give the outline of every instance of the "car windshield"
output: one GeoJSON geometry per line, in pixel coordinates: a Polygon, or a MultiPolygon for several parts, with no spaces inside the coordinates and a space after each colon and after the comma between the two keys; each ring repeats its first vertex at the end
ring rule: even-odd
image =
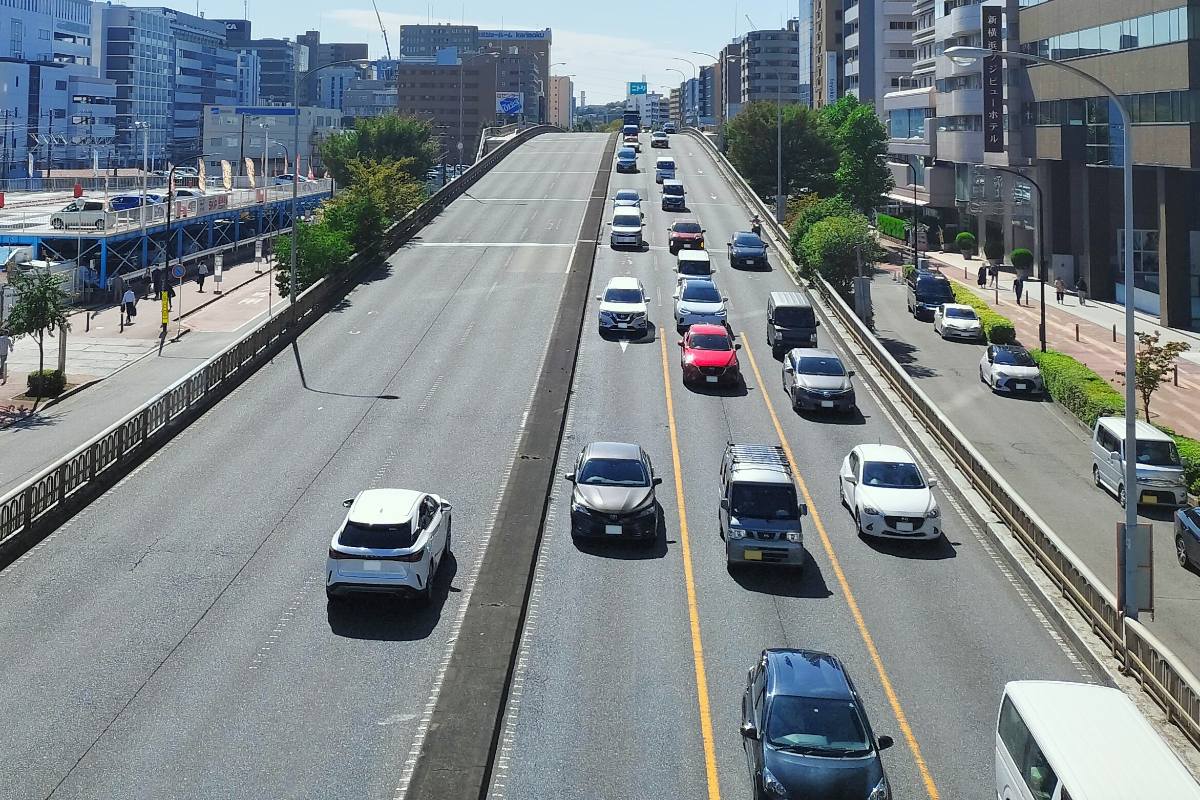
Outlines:
{"type": "Polygon", "coordinates": [[[814,312],[811,307],[788,307],[783,306],[775,308],[775,324],[786,327],[813,327],[815,320],[814,312]]]}
{"type": "Polygon", "coordinates": [[[698,234],[702,231],[701,226],[695,222],[679,222],[674,224],[672,230],[676,233],[698,234]]]}
{"type": "Polygon", "coordinates": [[[1170,467],[1177,467],[1181,465],[1180,458],[1175,443],[1167,441],[1139,440],[1137,444],[1137,460],[1138,464],[1149,466],[1170,467]]]}
{"type": "Polygon", "coordinates": [[[756,484],[738,483],[733,486],[730,508],[731,516],[755,519],[774,519],[789,520],[798,518],[799,514],[794,486],[790,484],[756,484]]]}
{"type": "Polygon", "coordinates": [[[773,746],[810,754],[849,757],[869,754],[872,750],[863,721],[854,703],[846,699],[801,697],[777,694],[770,702],[766,722],[766,739],[773,746]]]}
{"type": "Polygon", "coordinates": [[[610,288],[606,290],[604,297],[604,302],[611,303],[628,303],[637,304],[643,302],[642,292],[638,289],[620,288],[610,288]]]}
{"type": "Polygon", "coordinates": [[[759,236],[752,233],[743,232],[735,235],[734,240],[735,246],[754,248],[759,248],[763,247],[763,243],[759,236]]]}
{"type": "Polygon", "coordinates": [[[731,349],[731,344],[728,336],[721,334],[697,334],[692,336],[690,345],[693,349],[726,351],[731,349]]]}
{"type": "Polygon", "coordinates": [[[798,360],[797,371],[802,374],[833,376],[845,376],[845,370],[839,359],[830,357],[803,357],[798,360]]]}
{"type": "Polygon", "coordinates": [[[686,301],[710,303],[716,303],[721,302],[721,297],[714,284],[693,281],[686,283],[682,295],[682,299],[686,301]]]}
{"type": "Polygon", "coordinates": [[[684,187],[681,185],[664,185],[662,190],[664,195],[674,195],[679,196],[684,194],[684,187]]]}
{"type": "Polygon", "coordinates": [[[994,353],[994,363],[996,364],[1026,367],[1033,367],[1037,364],[1026,350],[1013,350],[997,349],[994,353]]]}
{"type": "Polygon", "coordinates": [[[347,521],[339,537],[339,544],[348,547],[388,550],[412,547],[412,526],[407,522],[394,525],[364,525],[351,521],[347,521]]]}
{"type": "Polygon", "coordinates": [[[577,478],[577,483],[585,485],[602,486],[649,486],[649,477],[641,460],[593,458],[585,462],[577,478]]]}
{"type": "Polygon", "coordinates": [[[616,195],[616,201],[625,201],[640,202],[640,198],[639,193],[635,190],[619,190],[616,195]]]}
{"type": "Polygon", "coordinates": [[[614,227],[641,227],[641,220],[638,215],[622,214],[614,217],[613,223],[614,227]]]}
{"type": "Polygon", "coordinates": [[[675,165],[673,161],[661,161],[656,163],[659,170],[675,171],[675,165]]]}
{"type": "Polygon", "coordinates": [[[862,481],[863,485],[879,488],[908,489],[916,489],[923,488],[925,484],[915,464],[908,462],[869,462],[864,463],[862,481]]]}
{"type": "Polygon", "coordinates": [[[618,158],[635,159],[635,152],[630,148],[622,148],[618,153],[618,158]]]}
{"type": "Polygon", "coordinates": [[[979,319],[973,309],[950,307],[945,309],[944,316],[950,318],[973,320],[979,319]]]}
{"type": "Polygon", "coordinates": [[[930,303],[954,302],[953,291],[948,281],[944,278],[922,278],[917,281],[916,293],[921,302],[930,303]]]}

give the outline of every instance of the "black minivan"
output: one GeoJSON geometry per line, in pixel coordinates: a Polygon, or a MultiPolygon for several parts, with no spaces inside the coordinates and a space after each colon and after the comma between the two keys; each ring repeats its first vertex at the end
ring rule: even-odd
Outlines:
{"type": "Polygon", "coordinates": [[[789,349],[796,347],[817,347],[817,322],[811,300],[802,292],[773,292],[769,296],[767,310],[767,344],[771,347],[774,358],[778,358],[789,349]]]}
{"type": "Polygon", "coordinates": [[[937,308],[944,303],[955,303],[955,297],[949,280],[939,272],[918,271],[911,274],[907,280],[907,309],[915,318],[920,319],[927,316],[931,321],[937,308]]]}

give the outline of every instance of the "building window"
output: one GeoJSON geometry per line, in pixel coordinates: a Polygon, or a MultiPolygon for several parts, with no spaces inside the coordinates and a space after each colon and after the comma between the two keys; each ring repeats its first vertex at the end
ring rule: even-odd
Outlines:
{"type": "Polygon", "coordinates": [[[938,131],[943,132],[982,131],[982,115],[964,115],[962,116],[950,116],[938,118],[938,131]]]}
{"type": "MultiPolygon", "coordinates": [[[[1136,288],[1155,293],[1159,293],[1159,230],[1133,229],[1133,261],[1134,283],[1136,288]]],[[[1124,229],[1116,230],[1117,246],[1114,253],[1121,255],[1124,251],[1124,229]]]]}
{"type": "Polygon", "coordinates": [[[916,20],[894,20],[889,22],[889,29],[894,30],[916,30],[916,20]]]}
{"type": "Polygon", "coordinates": [[[1184,41],[1189,38],[1189,22],[1195,18],[1195,11],[1190,15],[1186,6],[1080,30],[1068,32],[1044,39],[1023,43],[1020,48],[1023,52],[1057,60],[1062,60],[1116,52],[1184,41]]]}
{"type": "Polygon", "coordinates": [[[933,109],[927,108],[893,110],[889,112],[889,130],[891,139],[925,139],[925,120],[933,115],[933,109]]]}

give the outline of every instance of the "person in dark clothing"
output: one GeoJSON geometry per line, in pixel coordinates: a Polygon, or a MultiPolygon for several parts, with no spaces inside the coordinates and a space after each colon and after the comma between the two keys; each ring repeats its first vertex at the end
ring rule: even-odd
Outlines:
{"type": "Polygon", "coordinates": [[[984,288],[986,286],[987,278],[987,265],[981,264],[977,271],[977,284],[980,288],[984,288]]]}
{"type": "Polygon", "coordinates": [[[1079,300],[1081,306],[1086,306],[1086,302],[1088,291],[1088,287],[1084,278],[1080,277],[1077,281],[1075,287],[1079,300]]]}
{"type": "Polygon", "coordinates": [[[1013,289],[1016,299],[1017,304],[1021,306],[1024,284],[1023,279],[1019,276],[1016,276],[1013,281],[1013,289]]]}

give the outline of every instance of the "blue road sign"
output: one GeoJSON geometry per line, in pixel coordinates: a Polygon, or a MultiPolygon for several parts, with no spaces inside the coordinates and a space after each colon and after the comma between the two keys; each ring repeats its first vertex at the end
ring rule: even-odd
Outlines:
{"type": "Polygon", "coordinates": [[[182,278],[185,273],[185,269],[183,265],[177,263],[172,269],[172,275],[176,278],[182,278]]]}
{"type": "Polygon", "coordinates": [[[523,113],[523,94],[519,92],[496,92],[497,112],[508,115],[514,115],[523,113]]]}
{"type": "Polygon", "coordinates": [[[628,82],[628,93],[630,96],[635,95],[643,95],[647,94],[647,82],[628,82]]]}

